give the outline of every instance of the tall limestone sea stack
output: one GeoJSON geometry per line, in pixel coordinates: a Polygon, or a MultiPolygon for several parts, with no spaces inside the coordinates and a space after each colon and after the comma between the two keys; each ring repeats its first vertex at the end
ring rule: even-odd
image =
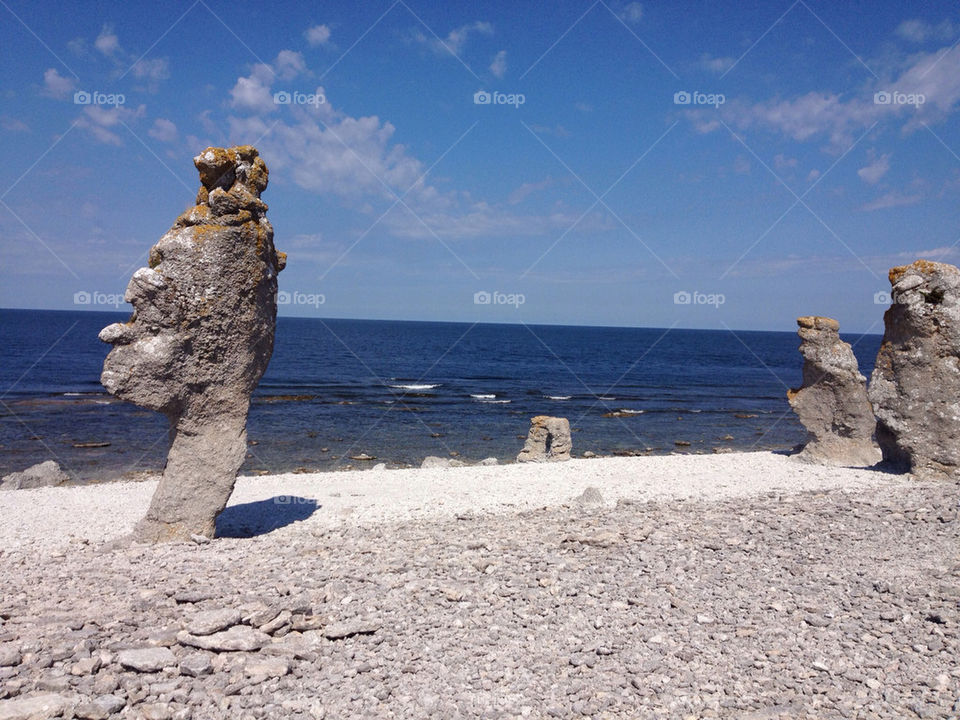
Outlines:
{"type": "Polygon", "coordinates": [[[919,260],[910,265],[895,267],[889,271],[893,302],[884,315],[885,332],[872,376],[869,393],[878,420],[877,437],[885,461],[895,468],[912,472],[920,478],[960,479],[960,269],[948,264],[919,260]]]}
{"type": "Polygon", "coordinates": [[[202,184],[193,207],[183,213],[149,253],[149,267],[136,270],[124,295],[135,311],[128,322],[109,325],[100,332],[100,339],[114,346],[104,363],[101,381],[110,394],[166,415],[170,422],[171,445],[163,475],[146,515],[133,533],[136,540],[154,542],[188,539],[193,534],[214,537],[216,516],[225,508],[246,453],[246,423],[251,394],[264,373],[272,353],[276,319],[277,276],[287,258],[273,247],[273,230],[260,197],[268,182],[268,171],[257,150],[249,145],[229,148],[209,148],[194,159],[202,184]]]}
{"type": "Polygon", "coordinates": [[[857,361],[850,345],[839,338],[839,323],[830,317],[799,317],[797,321],[801,340],[800,351],[804,358],[802,372],[803,382],[801,388],[788,391],[788,401],[808,432],[809,440],[797,458],[811,462],[843,466],[872,466],[880,460],[880,453],[872,440],[876,423],[867,394],[865,377],[860,374],[857,361]]]}

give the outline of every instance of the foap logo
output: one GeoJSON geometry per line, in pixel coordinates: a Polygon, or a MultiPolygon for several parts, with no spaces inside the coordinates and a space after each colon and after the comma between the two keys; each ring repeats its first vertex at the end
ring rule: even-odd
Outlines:
{"type": "Polygon", "coordinates": [[[311,105],[318,106],[326,103],[325,96],[318,87],[317,92],[311,93],[305,93],[297,91],[279,91],[274,94],[273,99],[275,104],[280,105],[311,105]]]}
{"type": "Polygon", "coordinates": [[[279,505],[317,505],[317,500],[313,498],[307,498],[298,496],[281,495],[273,497],[274,504],[279,505]]]}
{"type": "Polygon", "coordinates": [[[521,93],[505,93],[496,91],[490,92],[483,90],[479,90],[473,94],[473,101],[475,105],[512,105],[516,110],[521,105],[525,104],[526,100],[525,95],[521,93]]]}
{"type": "Polygon", "coordinates": [[[325,303],[325,295],[317,293],[304,293],[296,290],[291,292],[285,291],[278,291],[277,296],[277,305],[308,305],[316,308],[325,303]]]}
{"type": "Polygon", "coordinates": [[[717,107],[725,103],[726,99],[724,94],[718,93],[704,93],[696,90],[692,92],[686,91],[679,91],[674,93],[673,100],[675,105],[703,105],[717,107]]]}
{"type": "Polygon", "coordinates": [[[81,290],[74,293],[73,298],[74,305],[84,305],[111,306],[118,309],[124,302],[123,293],[105,293],[97,291],[89,291],[81,290]]]}
{"type": "Polygon", "coordinates": [[[920,93],[904,93],[896,90],[890,91],[885,90],[874,93],[874,105],[911,105],[917,108],[926,102],[926,98],[924,94],[920,93]]]}
{"type": "Polygon", "coordinates": [[[696,291],[691,292],[685,291],[679,291],[673,294],[673,301],[675,305],[708,305],[718,309],[720,305],[725,304],[725,295],[718,293],[704,293],[696,291]]]}
{"type": "Polygon", "coordinates": [[[474,305],[510,305],[517,309],[526,302],[525,295],[521,293],[507,293],[496,291],[491,292],[482,290],[473,294],[474,305]]]}
{"type": "Polygon", "coordinates": [[[79,90],[74,93],[73,101],[77,105],[89,105],[112,106],[117,106],[125,104],[125,95],[117,93],[105,93],[97,91],[91,91],[79,90]]]}

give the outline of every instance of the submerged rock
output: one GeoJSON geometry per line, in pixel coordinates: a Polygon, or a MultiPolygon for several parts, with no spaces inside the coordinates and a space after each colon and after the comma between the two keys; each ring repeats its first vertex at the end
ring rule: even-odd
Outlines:
{"type": "Polygon", "coordinates": [[[572,447],[572,442],[569,421],[565,418],[545,416],[537,416],[531,419],[531,426],[524,447],[517,457],[517,462],[548,462],[569,460],[572,447]]]}
{"type": "Polygon", "coordinates": [[[209,148],[194,159],[202,184],[194,207],[186,211],[150,251],[149,266],[135,271],[124,297],[135,309],[129,322],[112,324],[101,331],[100,339],[115,346],[104,362],[101,383],[117,397],[165,414],[170,420],[172,441],[164,472],[145,518],[138,525],[134,535],[141,541],[189,540],[192,534],[214,537],[216,518],[227,503],[246,452],[246,421],[252,392],[263,375],[272,354],[276,315],[277,274],[285,266],[285,255],[274,249],[272,227],[265,215],[267,207],[258,196],[267,187],[268,171],[257,150],[249,145],[230,148],[209,148]]]}
{"type": "Polygon", "coordinates": [[[926,478],[960,478],[960,268],[947,264],[918,260],[911,265],[891,268],[889,274],[892,290],[892,304],[884,315],[885,331],[868,392],[878,419],[877,438],[885,460],[893,467],[926,478]]]}
{"type": "Polygon", "coordinates": [[[70,478],[55,461],[49,460],[33,466],[21,472],[12,473],[4,476],[0,484],[0,490],[14,490],[56,486],[66,483],[70,478]]]}
{"type": "Polygon", "coordinates": [[[824,317],[800,317],[797,321],[801,340],[800,351],[804,358],[802,387],[788,391],[788,401],[808,433],[807,443],[797,458],[810,462],[843,466],[872,466],[880,460],[880,452],[872,440],[876,424],[872,408],[867,396],[866,379],[859,371],[857,361],[850,345],[839,338],[839,325],[836,320],[824,317]]]}

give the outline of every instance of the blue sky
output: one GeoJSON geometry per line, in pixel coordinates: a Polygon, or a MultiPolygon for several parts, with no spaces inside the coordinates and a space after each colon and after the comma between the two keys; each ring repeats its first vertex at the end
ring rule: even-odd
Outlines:
{"type": "Polygon", "coordinates": [[[0,1],[0,142],[0,307],[111,310],[149,249],[191,201],[199,182],[190,158],[209,145],[256,144],[272,172],[266,194],[278,248],[289,254],[281,314],[332,317],[790,330],[799,314],[834,315],[844,330],[881,332],[887,268],[922,257],[957,263],[960,238],[960,16],[954,3],[848,5],[813,1],[753,3],[562,2],[553,4],[380,2],[307,4],[296,2],[97,3],[68,16],[54,2],[0,1]],[[477,92],[501,93],[489,104],[476,104],[477,92]]]}

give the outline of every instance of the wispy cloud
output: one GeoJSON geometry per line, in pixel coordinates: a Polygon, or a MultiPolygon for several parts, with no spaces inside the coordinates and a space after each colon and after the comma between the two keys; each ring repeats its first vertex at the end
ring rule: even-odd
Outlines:
{"type": "Polygon", "coordinates": [[[102,54],[106,56],[112,56],[117,53],[120,49],[119,39],[117,35],[113,30],[112,26],[104,25],[100,33],[94,43],[94,47],[102,54]]]}
{"type": "Polygon", "coordinates": [[[471,34],[493,35],[494,30],[491,22],[481,21],[476,21],[461,26],[450,31],[446,38],[441,39],[436,37],[426,35],[420,30],[415,31],[414,36],[415,40],[430,47],[434,52],[440,55],[453,54],[459,56],[463,50],[471,34]]]}
{"type": "Polygon", "coordinates": [[[516,205],[522,202],[529,196],[534,193],[538,192],[555,184],[555,180],[549,176],[541,181],[524,183],[512,191],[508,197],[508,204],[512,205],[516,205]]]}
{"type": "Polygon", "coordinates": [[[44,81],[43,94],[49,97],[60,99],[66,98],[76,88],[76,82],[73,78],[61,76],[55,68],[49,68],[44,73],[44,81]]]}
{"type": "Polygon", "coordinates": [[[916,43],[923,43],[929,40],[945,41],[955,37],[957,29],[951,21],[947,19],[936,25],[927,22],[919,19],[910,19],[904,21],[897,27],[895,32],[900,37],[916,43]]]}
{"type": "Polygon", "coordinates": [[[891,191],[872,201],[862,206],[863,211],[873,211],[897,207],[914,205],[919,203],[922,199],[922,196],[918,194],[908,195],[895,191],[891,191]]]}
{"type": "Polygon", "coordinates": [[[834,153],[844,151],[860,133],[876,122],[891,119],[903,121],[903,130],[910,132],[923,122],[932,123],[939,122],[955,111],[960,100],[960,52],[952,52],[948,46],[934,52],[914,54],[900,64],[900,70],[879,81],[871,80],[853,94],[814,90],[793,98],[754,102],[741,98],[731,98],[718,110],[691,109],[685,113],[700,133],[715,132],[724,126],[717,120],[717,111],[726,123],[740,130],[757,128],[781,134],[800,142],[827,139],[826,149],[834,153]],[[918,103],[883,102],[877,99],[877,94],[895,92],[924,98],[918,103]]]}
{"type": "Polygon", "coordinates": [[[162,142],[168,143],[176,141],[178,134],[177,128],[175,123],[167,119],[161,118],[157,118],[148,132],[150,136],[162,142]]]}
{"type": "Polygon", "coordinates": [[[890,154],[883,154],[873,160],[871,163],[857,171],[858,176],[865,182],[869,184],[875,184],[890,170],[890,154]]]}
{"type": "Polygon", "coordinates": [[[624,7],[618,14],[619,17],[625,21],[632,24],[637,24],[642,20],[643,14],[643,7],[641,3],[637,2],[631,2],[624,7]]]}
{"type": "Polygon", "coordinates": [[[507,59],[506,61],[507,54],[506,50],[500,50],[495,56],[489,68],[493,75],[498,78],[502,78],[505,76],[507,69],[507,59]]]}

